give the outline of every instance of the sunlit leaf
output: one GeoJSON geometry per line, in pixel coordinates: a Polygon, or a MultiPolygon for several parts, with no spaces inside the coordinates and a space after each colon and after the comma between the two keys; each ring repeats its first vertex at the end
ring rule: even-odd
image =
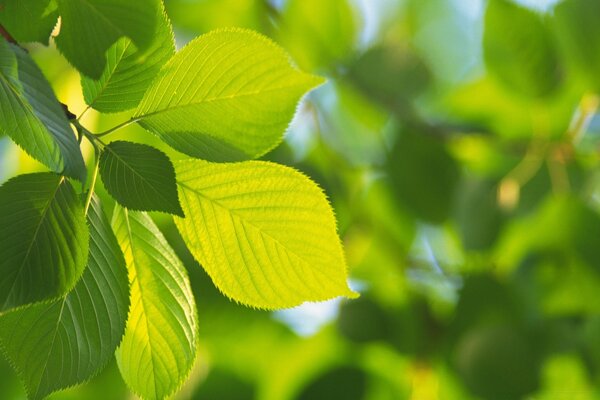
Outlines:
{"type": "Polygon", "coordinates": [[[139,124],[153,133],[175,149],[191,156],[214,161],[235,161],[258,157],[269,151],[282,140],[283,134],[294,114],[297,103],[305,92],[322,82],[321,78],[306,74],[294,68],[285,52],[269,39],[252,31],[236,29],[226,29],[210,32],[192,41],[169,61],[144,96],[134,115],[139,124]]]}
{"type": "Polygon", "coordinates": [[[356,297],[347,285],[345,261],[332,210],[320,188],[305,176],[290,168],[266,162],[250,162],[231,164],[215,164],[197,160],[177,162],[176,168],[181,204],[187,218],[176,218],[176,223],[189,249],[209,274],[217,287],[230,298],[247,305],[269,309],[291,307],[306,301],[321,301],[339,296],[356,297]]]}
{"type": "Polygon", "coordinates": [[[129,211],[118,206],[114,212],[112,225],[125,256],[131,287],[131,307],[123,341],[116,354],[118,363],[122,376],[132,391],[146,399],[163,399],[174,393],[188,376],[196,356],[198,320],[194,301],[186,271],[172,249],[154,223],[147,214],[129,211]]]}

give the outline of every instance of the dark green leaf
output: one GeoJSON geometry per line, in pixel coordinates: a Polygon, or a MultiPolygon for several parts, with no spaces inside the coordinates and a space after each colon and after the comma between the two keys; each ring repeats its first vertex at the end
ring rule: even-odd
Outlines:
{"type": "Polygon", "coordinates": [[[63,177],[50,173],[38,173],[19,176],[10,180],[0,187],[0,311],[6,309],[51,297],[61,296],[72,288],[83,272],[88,254],[89,234],[81,203],[69,182],[63,177]]]}
{"type": "Polygon", "coordinates": [[[100,159],[100,173],[105,186],[108,191],[121,205],[132,210],[147,211],[161,211],[183,216],[183,212],[179,203],[176,184],[174,167],[166,154],[155,148],[147,145],[123,141],[116,141],[105,146],[100,159]]]}
{"type": "Polygon", "coordinates": [[[440,223],[447,218],[452,207],[452,202],[460,174],[459,166],[440,140],[430,136],[426,133],[414,133],[410,131],[404,131],[400,136],[389,157],[388,170],[394,190],[398,200],[418,217],[424,220],[434,223],[440,223]]]}
{"type": "Polygon", "coordinates": [[[84,181],[86,176],[85,165],[75,137],[63,110],[56,98],[50,85],[33,60],[23,50],[0,39],[0,130],[9,136],[29,154],[52,170],[84,181]]]}
{"type": "Polygon", "coordinates": [[[129,303],[128,280],[123,256],[109,223],[98,202],[94,200],[91,204],[88,217],[91,237],[87,267],[81,279],[70,293],[60,299],[29,305],[9,312],[0,316],[0,341],[3,350],[25,384],[30,399],[40,399],[53,392],[88,380],[107,364],[112,357],[124,333],[129,303]]]}
{"type": "Polygon", "coordinates": [[[121,38],[106,51],[106,64],[102,75],[97,81],[82,75],[82,85],[85,101],[91,107],[101,112],[118,112],[136,107],[150,84],[161,68],[175,53],[174,39],[171,25],[165,12],[160,7],[158,26],[152,42],[146,50],[142,51],[138,50],[131,40],[127,38],[121,38]]]}
{"type": "Polygon", "coordinates": [[[58,14],[56,4],[54,0],[0,0],[0,23],[10,34],[17,42],[39,42],[48,45],[50,34],[57,22],[58,14]]]}
{"type": "Polygon", "coordinates": [[[156,0],[57,0],[59,10],[61,17],[61,32],[56,38],[56,45],[74,67],[92,79],[99,79],[102,75],[106,63],[105,54],[106,50],[121,37],[126,36],[130,38],[140,50],[145,50],[150,46],[156,33],[158,22],[157,18],[160,2],[156,0]]]}

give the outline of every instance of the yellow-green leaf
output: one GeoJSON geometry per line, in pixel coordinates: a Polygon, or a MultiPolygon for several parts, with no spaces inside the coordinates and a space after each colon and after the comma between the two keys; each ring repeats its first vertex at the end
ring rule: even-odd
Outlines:
{"type": "Polygon", "coordinates": [[[192,254],[203,266],[219,289],[229,297],[241,303],[255,307],[269,309],[292,307],[307,301],[319,301],[341,296],[357,296],[347,286],[345,258],[337,233],[334,214],[322,190],[308,178],[291,168],[267,162],[253,161],[230,164],[218,164],[197,160],[187,160],[176,164],[180,199],[186,218],[175,218],[175,222],[192,254]]]}
{"type": "Polygon", "coordinates": [[[131,300],[131,306],[123,341],[116,354],[118,365],[124,379],[133,392],[146,399],[163,399],[174,393],[181,385],[188,375],[195,359],[197,343],[197,316],[194,299],[185,269],[162,234],[148,215],[144,213],[130,211],[117,206],[114,213],[112,225],[124,255],[129,273],[131,300]]]}
{"type": "Polygon", "coordinates": [[[225,29],[211,32],[195,39],[173,57],[163,68],[144,96],[133,117],[142,126],[156,135],[175,149],[191,156],[214,161],[237,161],[258,157],[266,153],[279,143],[294,114],[298,101],[309,90],[323,82],[321,78],[301,72],[290,64],[290,59],[283,49],[266,37],[249,30],[225,29]]]}

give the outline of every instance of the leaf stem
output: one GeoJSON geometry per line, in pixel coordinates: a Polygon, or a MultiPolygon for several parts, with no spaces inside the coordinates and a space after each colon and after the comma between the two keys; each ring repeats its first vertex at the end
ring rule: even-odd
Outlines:
{"type": "Polygon", "coordinates": [[[91,202],[91,200],[93,195],[96,182],[99,170],[99,165],[100,157],[99,152],[97,148],[95,148],[95,164],[92,176],[92,180],[89,187],[88,192],[86,199],[84,211],[84,212],[86,216],[91,202]]]}
{"type": "Polygon", "coordinates": [[[107,135],[118,130],[127,126],[139,120],[139,118],[132,118],[119,124],[107,130],[107,131],[96,134],[95,135],[97,138],[102,137],[107,135]]]}

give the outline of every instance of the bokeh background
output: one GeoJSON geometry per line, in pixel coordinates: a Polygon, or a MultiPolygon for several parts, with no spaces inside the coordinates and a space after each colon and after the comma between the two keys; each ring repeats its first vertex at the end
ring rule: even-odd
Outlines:
{"type": "MultiPolygon", "coordinates": [[[[162,214],[152,214],[188,268],[199,311],[201,348],[195,369],[176,399],[353,400],[600,399],[600,177],[599,173],[600,119],[596,114],[600,84],[600,3],[596,0],[535,1],[485,0],[166,0],[166,8],[174,26],[178,46],[209,30],[232,26],[250,28],[268,35],[287,49],[300,68],[327,77],[328,82],[309,94],[301,104],[281,146],[263,158],[286,164],[305,172],[324,188],[335,210],[349,265],[352,286],[362,294],[358,301],[335,300],[272,313],[244,308],[225,299],[187,251],[170,218],[162,214]]],[[[84,108],[78,75],[52,46],[27,46],[62,100],[78,115],[84,108]]],[[[52,395],[51,399],[131,399],[114,362],[89,384],[52,395]]],[[[0,182],[14,175],[44,169],[5,138],[0,137],[0,182]]],[[[0,399],[24,399],[24,391],[10,367],[0,358],[0,399]]],[[[155,144],[175,159],[183,158],[137,126],[130,126],[109,138],[155,144]]],[[[96,133],[127,119],[127,113],[106,116],[89,111],[82,123],[96,133]]],[[[89,161],[93,156],[90,148],[84,147],[89,161]]]]}

